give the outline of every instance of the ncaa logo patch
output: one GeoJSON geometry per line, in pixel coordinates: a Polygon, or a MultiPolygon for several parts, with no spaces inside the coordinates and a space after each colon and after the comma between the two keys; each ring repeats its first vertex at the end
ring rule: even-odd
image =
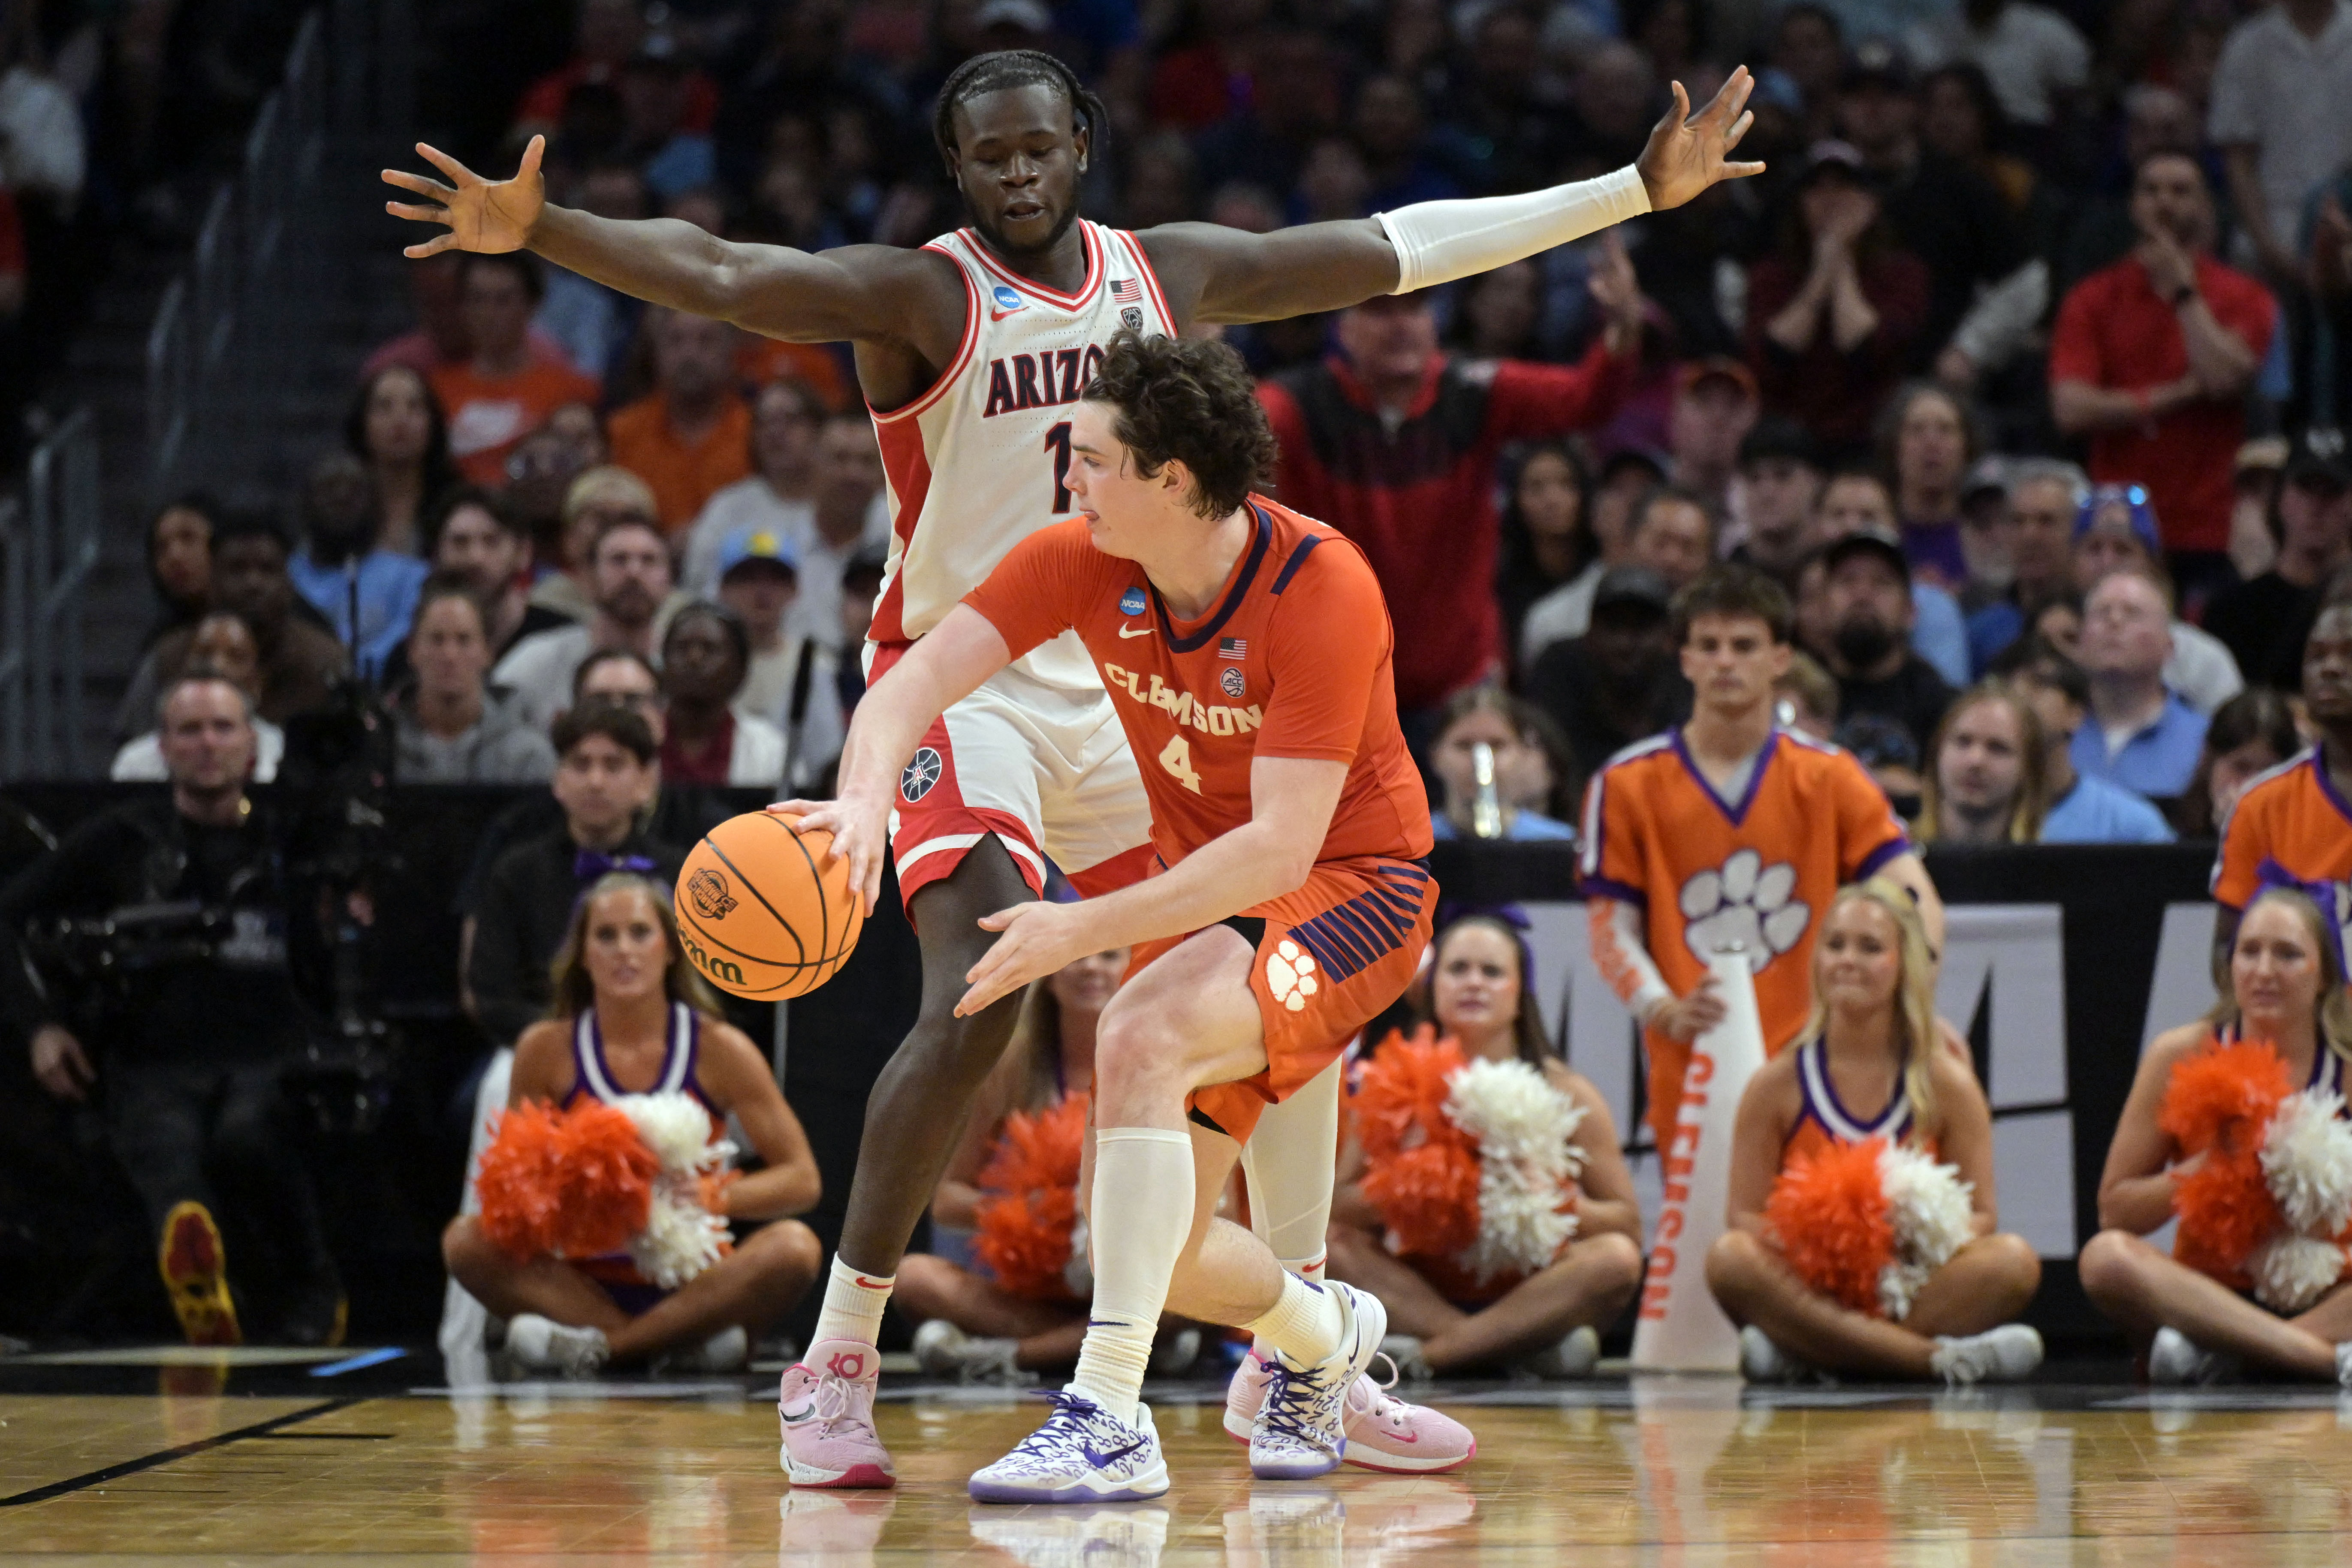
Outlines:
{"type": "Polygon", "coordinates": [[[708,920],[721,920],[738,906],[739,901],[730,895],[724,877],[714,869],[705,868],[696,871],[688,883],[688,898],[698,914],[708,920]]]}
{"type": "Polygon", "coordinates": [[[901,789],[902,799],[909,805],[919,802],[940,780],[943,767],[942,755],[934,748],[924,746],[918,751],[902,773],[901,789]]]}
{"type": "Polygon", "coordinates": [[[1223,671],[1220,678],[1220,688],[1229,699],[1238,701],[1244,695],[1245,684],[1243,673],[1238,668],[1227,667],[1223,671]]]}
{"type": "Polygon", "coordinates": [[[1024,309],[1025,303],[1018,292],[1010,287],[1000,284],[992,289],[992,296],[998,311],[1002,313],[1024,309]]]}
{"type": "Polygon", "coordinates": [[[1118,612],[1124,616],[1140,616],[1147,608],[1147,598],[1143,589],[1139,587],[1129,587],[1118,601],[1118,612]]]}

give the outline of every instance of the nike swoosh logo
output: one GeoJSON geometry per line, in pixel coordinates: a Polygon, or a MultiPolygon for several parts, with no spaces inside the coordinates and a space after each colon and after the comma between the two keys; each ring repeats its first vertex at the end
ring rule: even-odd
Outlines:
{"type": "Polygon", "coordinates": [[[889,1289],[888,1282],[871,1280],[860,1275],[853,1275],[856,1286],[873,1289],[889,1289]]]}
{"type": "Polygon", "coordinates": [[[788,1425],[797,1425],[809,1420],[814,1415],[814,1403],[796,1412],[787,1411],[780,1411],[782,1421],[788,1425]]]}
{"type": "Polygon", "coordinates": [[[1082,1452],[1090,1465],[1098,1468],[1108,1468],[1110,1464],[1144,1446],[1144,1441],[1139,1438],[1125,1447],[1108,1453],[1099,1452],[1090,1445],[1082,1445],[1082,1452]]]}
{"type": "Polygon", "coordinates": [[[1156,628],[1149,626],[1137,628],[1123,625],[1118,629],[1121,640],[1138,637],[1145,637],[1152,635],[1156,628]]]}

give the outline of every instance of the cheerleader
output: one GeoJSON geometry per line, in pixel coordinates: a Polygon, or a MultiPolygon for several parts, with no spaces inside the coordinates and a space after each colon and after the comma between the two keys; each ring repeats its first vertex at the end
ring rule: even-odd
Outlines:
{"type": "MultiPolygon", "coordinates": [[[[970,1381],[1020,1383],[1029,1373],[1074,1365],[1086,1331],[1087,1290],[1083,1228],[1075,1228],[1077,1165],[1093,1074],[1096,1025],[1128,967],[1129,950],[1118,948],[1077,960],[1028,989],[1010,1045],[986,1083],[936,1194],[929,1212],[935,1230],[980,1231],[983,1254],[999,1226],[1034,1224],[1024,1197],[1052,1209],[1071,1249],[1057,1269],[1031,1278],[1000,1279],[940,1256],[913,1254],[902,1259],[894,1301],[918,1326],[914,1348],[924,1371],[970,1381]],[[992,1194],[982,1184],[986,1173],[1006,1173],[1024,1152],[1030,1156],[1030,1179],[1045,1179],[1047,1167],[1067,1163],[1068,1191],[1034,1194],[992,1194]],[[1008,1121],[1018,1113],[1030,1142],[1018,1150],[1005,1147],[1008,1121]],[[993,1199],[1012,1204],[1004,1211],[983,1214],[993,1199]]],[[[1060,1236],[1034,1238],[1058,1250],[1060,1236]]]]}
{"type": "MultiPolygon", "coordinates": [[[[1737,1111],[1729,1177],[1727,1230],[1707,1253],[1706,1282],[1726,1313],[1741,1325],[1742,1372],[1752,1381],[1790,1381],[1824,1373],[1919,1381],[1938,1375],[1954,1384],[2021,1380],[2041,1363],[2042,1342],[2032,1328],[2011,1321],[2033,1296],[2041,1273],[2036,1254],[2020,1237],[1997,1233],[1990,1109],[1968,1065],[1944,1046],[1933,1012],[1934,967],[1924,926],[1909,892],[1885,878],[1843,888],[1832,901],[1813,955],[1813,1015],[1797,1045],[1769,1060],[1748,1083],[1737,1111]],[[1943,1258],[1895,1290],[1891,1311],[1882,1280],[1900,1258],[1867,1259],[1862,1305],[1808,1281],[1815,1258],[1844,1250],[1869,1227],[1842,1224],[1796,1233],[1804,1211],[1782,1179],[1877,1140],[1949,1163],[1964,1190],[1923,1163],[1908,1163],[1942,1187],[1943,1258]]],[[[1867,1207],[1880,1203],[1880,1164],[1865,1167],[1867,1207]]]]}
{"type": "Polygon", "coordinates": [[[2284,1065],[2273,1090],[2305,1089],[2342,1097],[2352,1050],[2352,1007],[2340,946],[2330,923],[2305,892],[2275,887],[2256,896],[2243,913],[2230,952],[2229,993],[2205,1019],[2158,1036],[2142,1057],[2103,1171],[2098,1199],[2102,1229],[2079,1254],[2080,1280],[2094,1304],[2128,1331],[2144,1353],[2148,1379],[2157,1384],[2201,1384],[2230,1379],[2249,1363],[2290,1377],[2352,1385],[2352,1289],[2340,1282],[2316,1287],[2316,1300],[2294,1310],[2273,1310],[2254,1298],[2242,1258],[2216,1257],[2184,1218],[2173,1258],[2142,1239],[2175,1217],[2181,1192],[2216,1155],[2209,1149],[2186,1150],[2166,1124],[2180,1125],[2171,1094],[2177,1072],[2210,1047],[2265,1042],[2284,1065]]]}
{"type": "Polygon", "coordinates": [[[606,1364],[655,1359],[678,1370],[733,1371],[746,1364],[749,1333],[774,1321],[800,1300],[823,1266],[822,1246],[807,1226],[785,1216],[806,1212],[819,1198],[819,1177],[804,1131],[782,1096],[767,1061],[743,1033],[721,1020],[719,1001],[683,955],[667,892],[646,878],[618,871],[600,878],[575,905],[567,936],[552,965],[553,1001],[549,1017],[525,1030],[516,1046],[509,1108],[537,1100],[563,1108],[585,1096],[611,1103],[625,1095],[682,1090],[703,1104],[716,1135],[733,1115],[764,1167],[726,1185],[720,1196],[730,1221],[769,1221],[676,1290],[665,1292],[643,1277],[626,1256],[573,1259],[541,1255],[520,1260],[491,1240],[476,1216],[459,1216],[443,1236],[448,1271],[507,1326],[507,1352],[524,1368],[587,1377],[606,1364]]]}
{"type": "Polygon", "coordinates": [[[1554,1377],[1582,1376],[1599,1358],[1599,1331],[1614,1321],[1637,1290],[1642,1270],[1637,1200],[1610,1110],[1592,1083],[1562,1063],[1547,1038],[1520,933],[1503,917],[1478,913],[1454,921],[1436,939],[1422,1027],[1412,1043],[1392,1034],[1359,1074],[1360,1105],[1381,1056],[1403,1043],[1457,1047],[1464,1062],[1522,1062],[1573,1107],[1574,1150],[1582,1165],[1575,1179],[1573,1236],[1548,1264],[1530,1270],[1507,1268],[1481,1279],[1459,1261],[1459,1251],[1417,1252],[1365,1189],[1385,1190],[1360,1137],[1351,1137],[1343,1152],[1328,1239],[1329,1277],[1371,1290],[1388,1308],[1391,1334],[1383,1347],[1408,1381],[1481,1368],[1512,1367],[1554,1377]]]}

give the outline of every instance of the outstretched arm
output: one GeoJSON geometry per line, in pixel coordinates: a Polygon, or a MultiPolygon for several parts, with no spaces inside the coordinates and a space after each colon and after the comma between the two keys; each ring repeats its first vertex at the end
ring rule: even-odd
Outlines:
{"type": "Polygon", "coordinates": [[[1644,212],[1679,206],[1719,181],[1760,174],[1764,164],[1727,161],[1753,120],[1744,108],[1752,82],[1741,67],[1704,110],[1693,115],[1683,86],[1674,83],[1674,104],[1654,130],[1636,164],[1608,175],[1528,195],[1422,203],[1369,219],[1307,225],[1259,236],[1205,224],[1171,225],[1148,233],[1145,244],[1181,320],[1216,322],[1267,321],[1343,308],[1383,293],[1406,292],[1477,274],[1542,252],[1644,212]]]}

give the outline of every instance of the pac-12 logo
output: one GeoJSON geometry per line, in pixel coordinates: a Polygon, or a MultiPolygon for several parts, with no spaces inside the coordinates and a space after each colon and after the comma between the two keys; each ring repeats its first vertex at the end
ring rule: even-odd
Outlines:
{"type": "Polygon", "coordinates": [[[1118,612],[1123,616],[1140,616],[1147,608],[1147,597],[1141,587],[1129,587],[1118,602],[1118,612]]]}
{"type": "Polygon", "coordinates": [[[714,869],[705,868],[697,870],[688,880],[688,889],[689,898],[697,912],[705,919],[719,921],[737,907],[739,901],[730,895],[725,879],[714,869]]]}
{"type": "Polygon", "coordinates": [[[941,754],[934,748],[925,746],[919,750],[902,773],[901,796],[908,804],[915,804],[924,797],[940,780],[943,765],[941,754]]]}

